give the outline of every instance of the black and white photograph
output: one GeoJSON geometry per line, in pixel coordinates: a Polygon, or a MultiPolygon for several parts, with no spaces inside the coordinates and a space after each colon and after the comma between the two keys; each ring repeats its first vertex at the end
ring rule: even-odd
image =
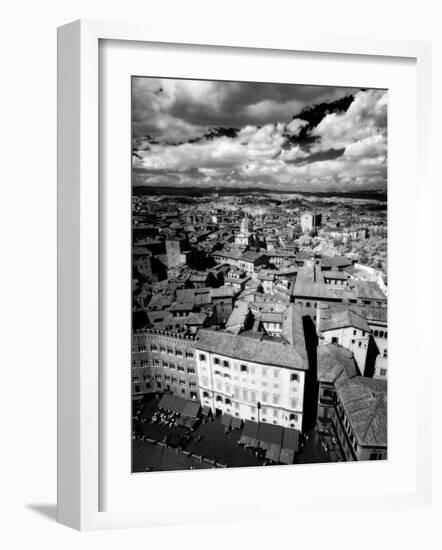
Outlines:
{"type": "Polygon", "coordinates": [[[131,377],[132,405],[132,473],[383,460],[388,458],[387,425],[388,334],[387,311],[387,210],[388,90],[378,89],[279,83],[213,81],[133,76],[131,81],[132,173],[132,326],[131,377]]]}

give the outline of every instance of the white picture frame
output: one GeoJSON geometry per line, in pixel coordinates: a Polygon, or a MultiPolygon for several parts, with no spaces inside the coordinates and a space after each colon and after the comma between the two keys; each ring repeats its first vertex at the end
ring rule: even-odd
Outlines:
{"type": "MultiPolygon", "coordinates": [[[[417,67],[417,145],[420,204],[424,203],[431,190],[428,163],[429,127],[431,108],[429,92],[431,49],[429,42],[374,40],[351,37],[314,37],[305,35],[283,36],[269,44],[264,37],[248,33],[247,38],[237,37],[224,38],[221,29],[218,35],[205,36],[203,28],[197,35],[188,36],[185,29],[170,36],[159,27],[116,22],[76,21],[60,28],[58,32],[58,330],[58,522],[80,530],[149,526],[176,520],[161,519],[161,509],[157,515],[147,507],[133,509],[128,502],[122,502],[118,510],[103,511],[100,501],[100,486],[102,482],[100,432],[100,301],[102,297],[100,287],[101,265],[99,212],[101,207],[99,177],[99,45],[101,40],[136,42],[210,46],[280,51],[294,51],[355,56],[373,56],[414,59],[417,67]]],[[[416,424],[418,432],[416,490],[408,494],[371,495],[357,499],[346,497],[339,500],[343,513],[357,504],[361,509],[426,506],[431,499],[430,440],[429,423],[430,403],[423,389],[430,376],[430,364],[427,360],[415,385],[418,402],[416,424]]],[[[420,299],[422,309],[428,311],[430,303],[429,288],[423,280],[420,299]]],[[[303,504],[305,511],[327,505],[316,498],[303,504]]],[[[243,515],[249,519],[260,517],[261,510],[258,502],[256,509],[243,515]]],[[[416,213],[422,222],[425,218],[425,211],[416,213]]],[[[208,512],[202,520],[217,519],[208,512]]],[[[291,498],[286,496],[285,503],[291,503],[291,498]]]]}

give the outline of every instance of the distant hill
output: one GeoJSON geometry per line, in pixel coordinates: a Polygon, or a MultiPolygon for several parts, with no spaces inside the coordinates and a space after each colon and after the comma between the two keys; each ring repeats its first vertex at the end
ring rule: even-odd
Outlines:
{"type": "Polygon", "coordinates": [[[224,187],[212,188],[190,187],[135,186],[133,186],[133,195],[143,195],[147,194],[156,195],[165,195],[184,196],[203,197],[215,193],[221,195],[248,195],[252,194],[256,195],[277,194],[299,194],[307,197],[312,196],[323,198],[334,197],[361,199],[367,199],[383,201],[387,200],[387,190],[356,190],[343,192],[339,190],[319,192],[308,191],[288,190],[284,191],[268,189],[248,188],[238,188],[224,187]]]}

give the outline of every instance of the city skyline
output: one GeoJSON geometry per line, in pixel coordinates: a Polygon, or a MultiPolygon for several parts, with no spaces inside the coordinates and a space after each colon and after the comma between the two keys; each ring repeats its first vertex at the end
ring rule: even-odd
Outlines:
{"type": "Polygon", "coordinates": [[[165,79],[132,77],[133,186],[224,188],[240,189],[253,187],[258,190],[287,191],[348,191],[387,190],[387,91],[383,90],[284,84],[230,82],[165,79]]]}

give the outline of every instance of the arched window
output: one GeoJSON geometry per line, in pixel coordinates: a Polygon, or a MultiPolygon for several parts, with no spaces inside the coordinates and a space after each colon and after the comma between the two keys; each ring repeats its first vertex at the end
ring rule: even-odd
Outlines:
{"type": "Polygon", "coordinates": [[[374,332],[374,336],[377,337],[379,334],[378,330],[375,330],[374,332]]]}

